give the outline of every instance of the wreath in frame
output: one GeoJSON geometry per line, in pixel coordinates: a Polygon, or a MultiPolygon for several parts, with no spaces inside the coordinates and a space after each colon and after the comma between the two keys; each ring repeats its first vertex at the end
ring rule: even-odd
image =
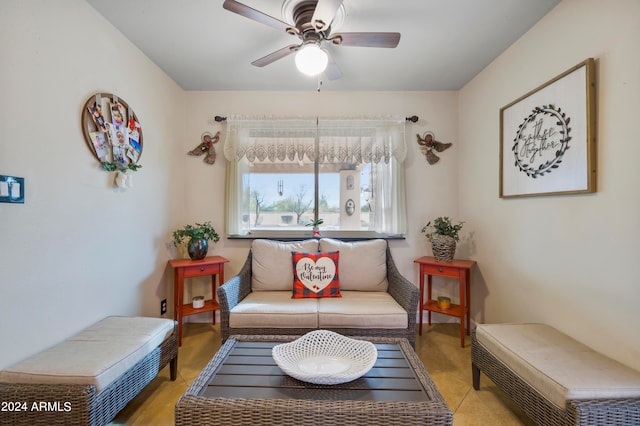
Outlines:
{"type": "Polygon", "coordinates": [[[534,179],[549,173],[558,168],[562,161],[562,157],[569,148],[570,134],[571,128],[569,127],[570,119],[561,109],[551,104],[539,107],[535,107],[532,111],[519,126],[514,141],[512,149],[515,159],[515,165],[522,172],[534,179]],[[555,156],[535,166],[531,166],[531,164],[540,150],[549,149],[555,149],[555,156]],[[532,133],[543,138],[549,138],[543,145],[532,149],[530,144],[528,144],[528,138],[522,137],[525,132],[532,133]],[[548,134],[540,135],[537,127],[542,127],[542,123],[550,121],[555,125],[550,127],[546,127],[548,134]],[[560,138],[556,142],[551,138],[556,131],[560,134],[560,138]],[[529,164],[525,163],[525,159],[529,160],[529,164]],[[535,128],[531,131],[531,126],[535,128]],[[559,147],[554,145],[559,143],[559,147]],[[543,146],[546,142],[547,146],[543,146]]]}

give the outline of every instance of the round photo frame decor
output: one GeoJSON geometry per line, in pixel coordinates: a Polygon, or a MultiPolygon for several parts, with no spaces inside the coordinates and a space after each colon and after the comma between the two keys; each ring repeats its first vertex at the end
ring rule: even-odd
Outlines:
{"type": "Polygon", "coordinates": [[[139,163],[143,147],[143,134],[138,118],[132,108],[122,98],[110,93],[96,93],[89,98],[83,106],[81,119],[84,138],[89,149],[105,170],[122,172],[135,171],[142,167],[139,163]]]}

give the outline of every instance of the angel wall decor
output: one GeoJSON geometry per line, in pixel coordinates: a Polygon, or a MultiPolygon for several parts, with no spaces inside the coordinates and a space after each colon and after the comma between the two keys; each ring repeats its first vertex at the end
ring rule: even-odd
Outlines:
{"type": "Polygon", "coordinates": [[[443,143],[435,140],[435,135],[431,132],[427,131],[422,138],[418,133],[417,136],[417,142],[420,146],[421,152],[425,155],[428,162],[431,166],[441,159],[432,151],[442,152],[452,146],[452,143],[443,143]]]}
{"type": "Polygon", "coordinates": [[[195,156],[200,156],[206,153],[207,154],[204,159],[204,162],[208,164],[214,164],[216,159],[216,154],[215,149],[213,145],[219,141],[220,136],[220,132],[218,131],[215,136],[208,132],[203,133],[201,136],[201,143],[197,147],[187,153],[190,155],[195,156]]]}

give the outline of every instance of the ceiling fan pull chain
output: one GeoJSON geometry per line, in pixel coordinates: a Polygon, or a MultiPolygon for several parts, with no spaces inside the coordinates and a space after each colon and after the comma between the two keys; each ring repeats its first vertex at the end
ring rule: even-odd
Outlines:
{"type": "Polygon", "coordinates": [[[322,79],[320,78],[320,74],[318,74],[318,81],[317,88],[317,92],[320,92],[322,84],[322,79]]]}

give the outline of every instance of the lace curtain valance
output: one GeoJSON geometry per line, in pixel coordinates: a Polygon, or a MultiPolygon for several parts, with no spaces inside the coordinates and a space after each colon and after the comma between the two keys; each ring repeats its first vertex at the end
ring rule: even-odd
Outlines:
{"type": "Polygon", "coordinates": [[[244,158],[251,163],[261,162],[314,162],[317,158],[320,163],[388,163],[391,157],[402,162],[406,155],[405,132],[405,118],[332,119],[308,118],[285,119],[281,118],[244,118],[228,117],[224,151],[227,161],[238,161],[244,158]]]}

